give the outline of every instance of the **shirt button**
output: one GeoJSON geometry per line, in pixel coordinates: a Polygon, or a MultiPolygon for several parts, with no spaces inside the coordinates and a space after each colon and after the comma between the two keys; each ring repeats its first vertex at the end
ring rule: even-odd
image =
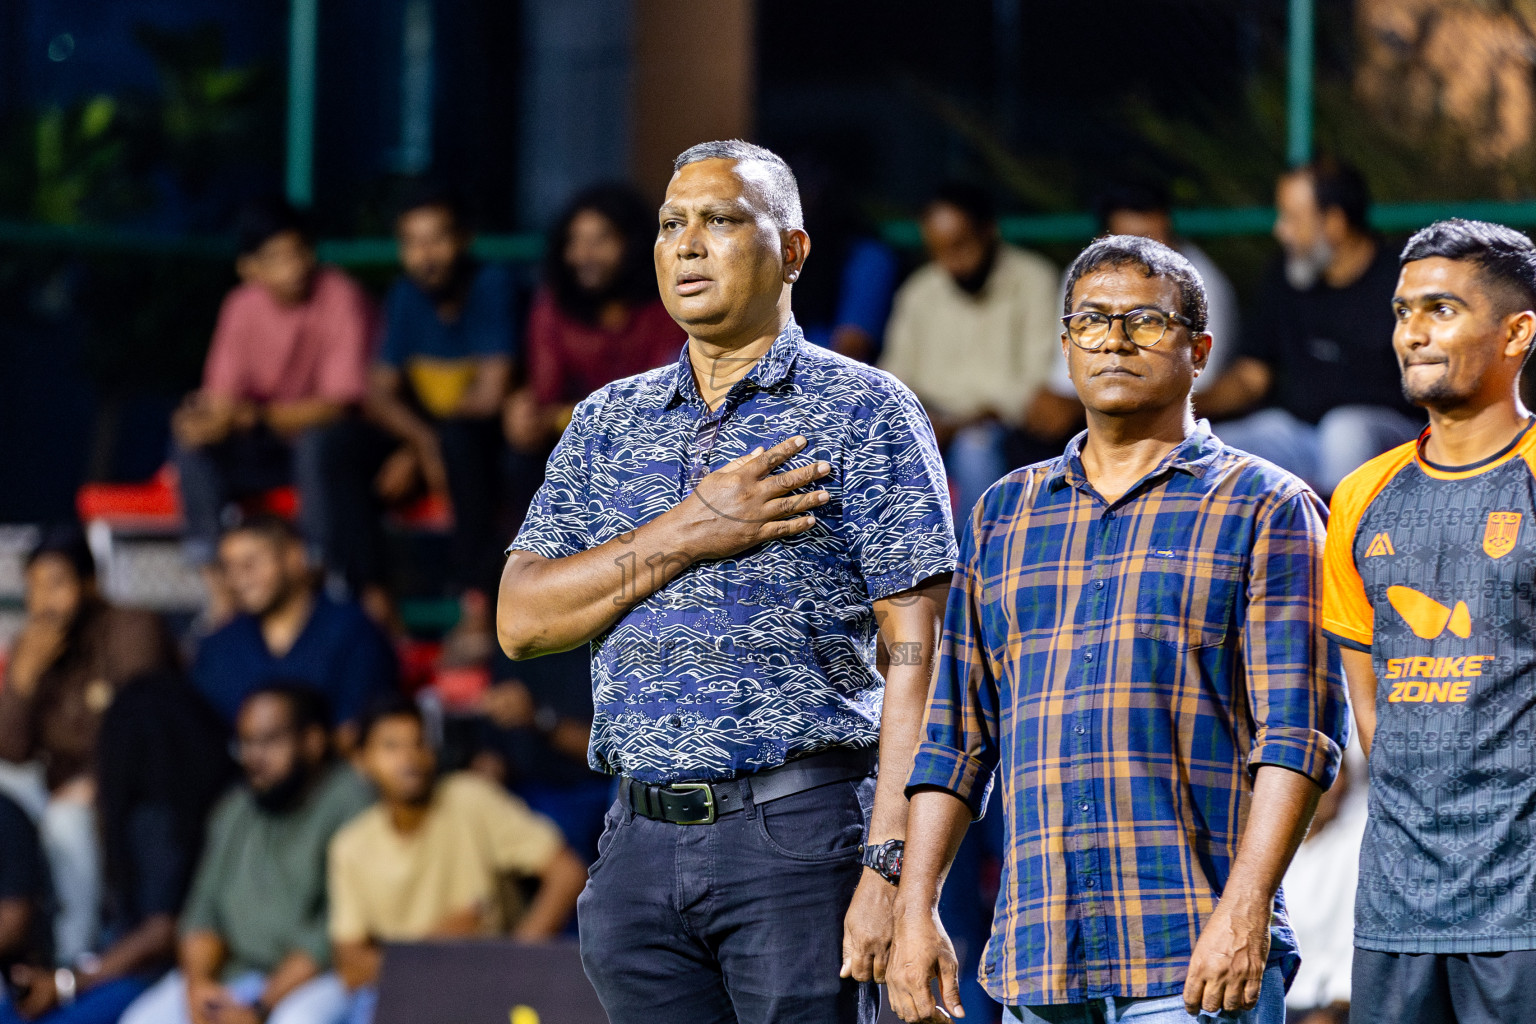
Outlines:
{"type": "Polygon", "coordinates": [[[1087,732],[1083,725],[1079,724],[1074,729],[1075,733],[1079,735],[1083,735],[1087,732]]]}
{"type": "Polygon", "coordinates": [[[1086,812],[1090,811],[1091,807],[1090,803],[1085,801],[1080,804],[1079,807],[1082,812],[1086,812]]]}
{"type": "Polygon", "coordinates": [[[1095,580],[1094,585],[1095,589],[1101,589],[1105,586],[1105,582],[1102,580],[1095,580]]]}
{"type": "Polygon", "coordinates": [[[680,716],[676,715],[672,715],[667,720],[669,725],[673,728],[681,728],[682,724],[682,720],[680,716]]]}
{"type": "Polygon", "coordinates": [[[1114,511],[1106,511],[1103,516],[1104,521],[1112,521],[1115,517],[1114,511]]]}
{"type": "Polygon", "coordinates": [[[1093,653],[1090,651],[1084,653],[1084,662],[1091,662],[1093,659],[1093,653]]]}
{"type": "Polygon", "coordinates": [[[1082,884],[1085,889],[1090,889],[1094,888],[1095,883],[1093,878],[1089,877],[1085,877],[1082,884]]]}

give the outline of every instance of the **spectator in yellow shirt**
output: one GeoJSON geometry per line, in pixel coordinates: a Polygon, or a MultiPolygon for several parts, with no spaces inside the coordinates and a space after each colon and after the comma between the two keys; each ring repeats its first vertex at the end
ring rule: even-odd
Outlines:
{"type": "Polygon", "coordinates": [[[583,864],[566,845],[555,825],[488,781],[467,772],[440,777],[419,708],[403,696],[384,704],[367,719],[362,736],[361,765],[381,800],[336,835],[329,854],[330,931],[338,972],[365,1002],[381,971],[381,942],[503,935],[530,941],[554,936],[568,923],[587,875],[583,864]],[[499,896],[502,880],[510,875],[538,879],[538,888],[526,911],[515,921],[499,896]]]}

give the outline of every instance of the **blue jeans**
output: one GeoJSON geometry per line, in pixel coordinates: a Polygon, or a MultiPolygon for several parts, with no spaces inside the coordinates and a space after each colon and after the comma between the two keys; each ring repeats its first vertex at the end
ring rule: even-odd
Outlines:
{"type": "Polygon", "coordinates": [[[0,997],[0,1024],[115,1024],[129,1005],[151,985],[152,977],[130,976],[101,984],[83,992],[71,1006],[57,1009],[31,1021],[24,1021],[13,1006],[0,997]]]}
{"type": "Polygon", "coordinates": [[[1237,420],[1221,423],[1212,428],[1224,444],[1257,455],[1303,478],[1324,496],[1330,496],[1344,477],[1370,459],[1417,437],[1424,425],[1423,419],[1415,420],[1392,408],[1368,406],[1342,406],[1327,413],[1316,425],[1305,423],[1282,409],[1267,409],[1237,420]]]}
{"type": "Polygon", "coordinates": [[[1045,1006],[1013,1007],[1005,1019],[1034,1024],[1117,1024],[1124,1021],[1139,1024],[1177,1024],[1229,1022],[1236,1024],[1285,1024],[1285,979],[1279,966],[1271,966],[1265,971],[1258,1003],[1252,1010],[1239,1013],[1200,1014],[1194,1018],[1186,1011],[1181,993],[1166,997],[1138,998],[1105,997],[1081,1003],[1045,1006]]]}
{"type": "Polygon", "coordinates": [[[300,494],[299,525],[307,544],[323,558],[335,541],[331,511],[335,462],[349,442],[355,425],[344,421],[304,431],[291,445],[270,432],[261,429],[235,434],[219,444],[190,448],[176,447],[173,452],[187,527],[183,547],[188,562],[201,567],[215,560],[218,540],[224,528],[225,508],[232,502],[292,483],[300,494]]]}
{"type": "MultiPolygon", "coordinates": [[[[348,1018],[352,998],[338,976],[327,972],[299,986],[277,1003],[267,1019],[269,1024],[343,1024],[348,1018]]],[[[121,1024],[190,1024],[186,980],[180,970],[174,970],[134,1001],[121,1018],[121,1024]]],[[[260,973],[249,972],[225,984],[234,1000],[246,1006],[252,1005],[260,998],[267,981],[260,973]]]]}
{"type": "Polygon", "coordinates": [[[874,1024],[877,1006],[876,986],[839,979],[844,917],[861,874],[859,852],[873,798],[874,779],[828,785],[728,814],[711,825],[675,825],[639,817],[617,802],[609,811],[599,854],[577,906],[584,968],[613,1024],[874,1024]]]}

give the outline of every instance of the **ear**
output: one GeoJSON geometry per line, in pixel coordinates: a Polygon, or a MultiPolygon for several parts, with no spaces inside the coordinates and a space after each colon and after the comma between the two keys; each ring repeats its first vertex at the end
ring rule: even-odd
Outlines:
{"type": "Polygon", "coordinates": [[[1505,356],[1523,358],[1530,348],[1536,335],[1536,312],[1528,310],[1516,314],[1509,318],[1504,352],[1505,356]]]}
{"type": "Polygon", "coordinates": [[[1350,226],[1343,209],[1336,207],[1329,207],[1323,210],[1323,228],[1325,237],[1331,242],[1337,242],[1345,238],[1350,232],[1350,226]]]}
{"type": "Polygon", "coordinates": [[[783,252],[783,275],[786,283],[792,283],[798,278],[811,249],[810,235],[802,229],[791,229],[781,232],[783,252]]]}
{"type": "Polygon", "coordinates": [[[1195,374],[1197,378],[1202,374],[1208,361],[1213,342],[1213,336],[1208,332],[1203,332],[1193,336],[1191,352],[1195,374]]]}
{"type": "Polygon", "coordinates": [[[312,763],[318,763],[324,759],[329,749],[330,738],[325,729],[317,724],[306,729],[302,740],[303,750],[306,760],[312,763]]]}

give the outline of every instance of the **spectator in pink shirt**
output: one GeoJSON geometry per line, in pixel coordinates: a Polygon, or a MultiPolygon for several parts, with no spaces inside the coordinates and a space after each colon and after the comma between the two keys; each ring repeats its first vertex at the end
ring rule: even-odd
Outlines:
{"type": "Polygon", "coordinates": [[[241,282],[224,301],[207,360],[202,387],[185,399],[172,421],[183,506],[189,524],[185,550],[190,560],[202,567],[214,598],[213,619],[223,618],[213,563],[222,518],[229,503],[286,483],[296,484],[300,495],[300,526],[307,542],[327,566],[364,585],[356,567],[336,564],[340,529],[328,469],[350,446],[351,412],[365,397],[373,328],[372,306],[363,290],[339,269],[318,266],[313,243],[298,212],[278,200],[251,205],[240,217],[236,266],[241,282]]]}

